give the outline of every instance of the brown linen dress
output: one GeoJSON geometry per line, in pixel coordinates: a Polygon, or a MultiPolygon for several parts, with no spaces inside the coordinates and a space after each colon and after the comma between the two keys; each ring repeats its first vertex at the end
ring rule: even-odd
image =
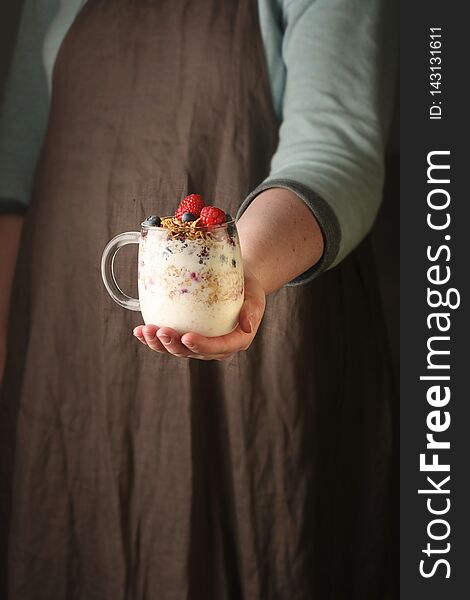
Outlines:
{"type": "MultiPolygon", "coordinates": [[[[193,191],[234,213],[243,199],[268,174],[270,159],[276,147],[278,125],[272,106],[255,0],[161,0],[88,0],[62,44],[54,70],[51,112],[17,270],[6,377],[1,402],[1,457],[2,597],[9,600],[156,600],[385,599],[393,596],[391,489],[392,476],[391,381],[371,251],[367,240],[339,266],[305,286],[281,289],[269,297],[265,318],[252,348],[222,363],[180,359],[151,352],[131,336],[141,316],[116,307],[103,288],[99,271],[100,254],[109,238],[122,231],[136,229],[147,214],[169,214],[184,195],[193,191]]],[[[119,257],[121,287],[136,294],[136,255],[125,249],[119,257]]]]}

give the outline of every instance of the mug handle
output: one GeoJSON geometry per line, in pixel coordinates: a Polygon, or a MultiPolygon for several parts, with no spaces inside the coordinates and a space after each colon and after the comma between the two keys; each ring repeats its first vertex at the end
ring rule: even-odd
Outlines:
{"type": "Polygon", "coordinates": [[[140,244],[140,232],[125,232],[116,236],[108,243],[103,252],[101,260],[101,273],[104,284],[109,294],[114,301],[121,306],[127,309],[135,311],[140,311],[140,304],[139,300],[126,295],[120,288],[116,281],[114,270],[114,260],[119,249],[128,244],[140,244]]]}

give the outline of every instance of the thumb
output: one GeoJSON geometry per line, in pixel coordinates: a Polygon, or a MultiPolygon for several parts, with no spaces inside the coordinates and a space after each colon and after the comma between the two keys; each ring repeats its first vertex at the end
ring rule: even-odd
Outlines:
{"type": "Polygon", "coordinates": [[[239,319],[239,323],[241,330],[245,333],[250,334],[256,331],[258,328],[264,313],[265,301],[264,295],[259,297],[253,294],[247,294],[241,309],[239,319]]]}
{"type": "Polygon", "coordinates": [[[251,334],[254,330],[254,322],[253,303],[250,298],[246,298],[242,306],[240,313],[239,319],[239,323],[240,327],[244,333],[251,334]]]}
{"type": "Polygon", "coordinates": [[[257,330],[263,316],[265,308],[266,300],[265,294],[257,279],[250,270],[245,268],[245,298],[240,312],[239,321],[240,328],[245,334],[250,334],[257,330]]]}

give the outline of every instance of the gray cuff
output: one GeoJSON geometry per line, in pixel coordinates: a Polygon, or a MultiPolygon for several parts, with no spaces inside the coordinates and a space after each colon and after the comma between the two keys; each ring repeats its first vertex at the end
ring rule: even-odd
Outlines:
{"type": "Polygon", "coordinates": [[[329,204],[308,187],[298,182],[288,179],[269,179],[260,184],[255,190],[250,193],[240,206],[237,212],[236,219],[240,217],[257,195],[266,190],[272,188],[283,188],[291,191],[297,195],[311,210],[315,217],[321,229],[324,240],[324,251],[322,256],[316,264],[290,282],[285,285],[290,286],[294,286],[306,284],[315,278],[322,272],[326,270],[332,265],[338,254],[341,240],[341,232],[339,223],[335,214],[329,204]]]}
{"type": "Polygon", "coordinates": [[[0,198],[0,214],[12,214],[25,215],[28,207],[23,203],[17,200],[8,198],[0,198]]]}

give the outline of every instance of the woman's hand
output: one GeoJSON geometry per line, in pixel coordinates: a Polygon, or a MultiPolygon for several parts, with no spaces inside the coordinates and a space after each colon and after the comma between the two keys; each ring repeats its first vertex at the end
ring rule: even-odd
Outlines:
{"type": "Polygon", "coordinates": [[[207,337],[191,332],[181,335],[171,328],[165,327],[158,327],[154,325],[139,326],[134,329],[134,334],[138,340],[156,352],[170,354],[183,358],[194,358],[204,360],[223,360],[240,351],[248,349],[254,339],[264,313],[266,300],[264,291],[258,280],[249,270],[245,268],[245,298],[240,314],[239,323],[235,330],[226,335],[217,337],[207,337]]]}
{"type": "Polygon", "coordinates": [[[264,191],[252,201],[237,223],[237,227],[245,269],[245,300],[240,315],[240,322],[235,330],[224,336],[209,338],[190,332],[180,335],[175,331],[167,327],[158,327],[151,325],[137,327],[133,333],[143,343],[149,346],[152,350],[186,358],[197,358],[205,360],[223,360],[240,351],[248,348],[254,339],[265,310],[266,295],[278,289],[313,265],[321,258],[324,248],[323,236],[319,225],[309,207],[295,194],[289,190],[278,188],[271,188],[264,191]]]}

